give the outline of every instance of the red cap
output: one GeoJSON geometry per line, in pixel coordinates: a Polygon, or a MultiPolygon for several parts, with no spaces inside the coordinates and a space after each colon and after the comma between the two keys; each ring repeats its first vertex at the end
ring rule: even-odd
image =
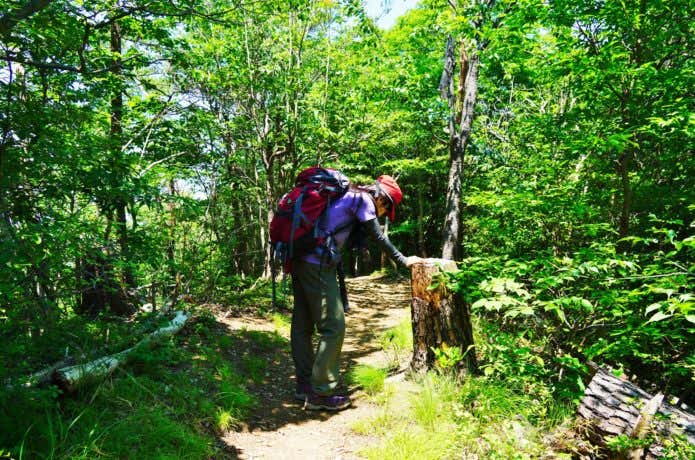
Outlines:
{"type": "Polygon", "coordinates": [[[388,216],[390,221],[394,221],[395,217],[395,208],[402,200],[403,195],[401,190],[394,178],[388,175],[382,175],[377,178],[378,185],[382,191],[386,193],[392,202],[392,205],[388,216]]]}

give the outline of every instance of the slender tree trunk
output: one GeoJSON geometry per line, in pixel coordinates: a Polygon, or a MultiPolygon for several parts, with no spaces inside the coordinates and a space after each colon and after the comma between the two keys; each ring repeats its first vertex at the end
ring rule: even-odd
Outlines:
{"type": "Polygon", "coordinates": [[[455,260],[457,256],[460,234],[459,222],[460,216],[461,184],[461,177],[463,166],[463,151],[455,145],[452,148],[448,181],[447,189],[446,208],[446,214],[444,224],[443,240],[442,259],[455,260]]]}
{"type": "Polygon", "coordinates": [[[450,260],[457,258],[460,244],[461,227],[460,222],[460,206],[462,191],[462,175],[465,150],[470,136],[477,94],[479,63],[477,53],[468,58],[462,49],[460,55],[460,71],[458,91],[456,97],[453,90],[454,84],[453,73],[454,67],[452,63],[454,58],[453,39],[449,37],[447,44],[445,68],[440,85],[440,89],[448,101],[451,112],[449,123],[450,140],[449,144],[450,156],[450,167],[447,187],[446,212],[443,230],[443,241],[442,258],[450,260]]]}
{"type": "Polygon", "coordinates": [[[169,212],[170,213],[169,220],[169,239],[166,253],[170,271],[172,278],[175,278],[177,271],[175,267],[175,234],[176,220],[174,199],[176,195],[175,181],[172,177],[169,181],[169,191],[170,195],[169,212]]]}
{"type": "Polygon", "coordinates": [[[422,173],[418,177],[418,189],[417,193],[418,207],[417,228],[418,232],[418,243],[417,243],[419,255],[420,257],[427,258],[427,250],[425,242],[424,233],[424,195],[423,191],[424,187],[422,173]]]}
{"type": "MultiPolygon", "coordinates": [[[[622,193],[622,200],[618,226],[619,238],[626,238],[629,234],[629,221],[632,204],[633,192],[629,176],[631,163],[633,158],[633,152],[629,150],[621,155],[618,164],[618,173],[620,178],[622,193]]],[[[620,249],[625,250],[626,248],[624,244],[620,244],[620,249]]]]}
{"type": "Polygon", "coordinates": [[[268,231],[270,220],[272,219],[273,211],[271,203],[273,200],[273,167],[272,150],[268,148],[265,153],[264,161],[266,166],[266,176],[264,182],[264,196],[258,198],[258,210],[259,250],[263,253],[262,264],[262,276],[269,279],[271,275],[271,250],[269,240],[268,231]]]}
{"type": "MultiPolygon", "coordinates": [[[[115,84],[111,99],[110,142],[112,163],[115,167],[115,174],[124,174],[122,163],[122,126],[123,104],[122,69],[122,40],[120,23],[116,19],[111,23],[110,36],[110,50],[113,57],[110,70],[115,84]]],[[[127,217],[127,201],[123,195],[123,190],[118,190],[114,204],[116,215],[116,229],[118,236],[118,243],[121,249],[121,256],[124,262],[123,275],[123,283],[128,290],[135,289],[135,280],[131,269],[128,264],[130,260],[130,253],[128,240],[127,217]]],[[[122,182],[122,178],[118,176],[117,181],[122,182]]],[[[127,296],[123,299],[127,302],[127,296]]]]}

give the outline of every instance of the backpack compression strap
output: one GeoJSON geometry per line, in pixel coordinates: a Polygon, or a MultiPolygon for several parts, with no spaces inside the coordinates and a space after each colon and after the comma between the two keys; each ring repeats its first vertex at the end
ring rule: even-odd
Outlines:
{"type": "Polygon", "coordinates": [[[301,207],[303,202],[303,199],[307,189],[307,187],[305,186],[295,202],[291,229],[290,234],[289,243],[289,248],[288,255],[291,260],[294,255],[294,236],[296,231],[300,225],[300,219],[304,221],[307,224],[311,224],[311,222],[308,218],[302,211],[301,207]]]}

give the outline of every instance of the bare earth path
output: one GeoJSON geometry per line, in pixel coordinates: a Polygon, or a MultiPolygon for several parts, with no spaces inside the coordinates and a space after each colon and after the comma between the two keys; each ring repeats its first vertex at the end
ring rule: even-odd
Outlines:
{"type": "MultiPolygon", "coordinates": [[[[349,387],[353,403],[351,408],[337,413],[306,411],[302,409],[302,405],[293,400],[294,386],[293,368],[289,350],[284,350],[268,365],[269,376],[263,384],[250,389],[259,400],[259,404],[251,415],[246,426],[239,432],[229,432],[221,439],[242,459],[332,459],[356,459],[358,451],[374,440],[369,437],[355,434],[350,428],[356,421],[376,415],[378,408],[361,392],[349,387]]],[[[346,370],[357,364],[384,365],[385,357],[378,342],[380,334],[409,317],[409,286],[406,281],[396,281],[375,277],[362,277],[347,280],[351,306],[351,310],[346,318],[347,328],[343,351],[342,371],[346,370]]],[[[273,325],[263,321],[219,318],[232,329],[273,330],[273,325]]]]}

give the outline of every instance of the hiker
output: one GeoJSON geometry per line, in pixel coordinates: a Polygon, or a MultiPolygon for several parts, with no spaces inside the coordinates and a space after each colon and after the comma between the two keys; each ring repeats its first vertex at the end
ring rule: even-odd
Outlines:
{"type": "MultiPolygon", "coordinates": [[[[340,358],[345,330],[345,318],[335,265],[316,251],[292,261],[292,272],[294,303],[291,326],[291,348],[296,374],[296,399],[305,401],[305,408],[316,410],[342,410],[351,404],[348,396],[334,393],[338,383],[340,358]],[[312,337],[315,327],[320,336],[316,353],[312,346],[312,337]]],[[[388,216],[392,222],[395,217],[395,209],[402,199],[402,192],[392,176],[382,175],[371,186],[351,186],[346,193],[332,202],[320,224],[321,230],[333,236],[336,250],[342,248],[352,230],[359,222],[393,260],[408,267],[422,259],[416,256],[406,257],[397,250],[383,233],[378,221],[378,217],[388,216]]]]}

